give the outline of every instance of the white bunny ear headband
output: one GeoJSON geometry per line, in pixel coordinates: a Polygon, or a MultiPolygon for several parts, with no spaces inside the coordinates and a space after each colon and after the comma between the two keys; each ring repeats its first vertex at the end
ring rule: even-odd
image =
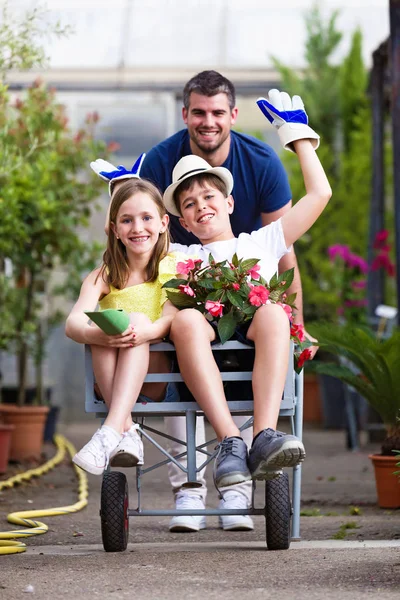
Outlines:
{"type": "Polygon", "coordinates": [[[131,170],[126,169],[124,166],[120,165],[117,167],[107,161],[100,159],[91,162],[90,166],[95,173],[104,180],[109,182],[109,195],[112,196],[112,186],[114,182],[125,180],[132,178],[140,178],[140,170],[146,154],[142,153],[133,165],[131,170]]]}

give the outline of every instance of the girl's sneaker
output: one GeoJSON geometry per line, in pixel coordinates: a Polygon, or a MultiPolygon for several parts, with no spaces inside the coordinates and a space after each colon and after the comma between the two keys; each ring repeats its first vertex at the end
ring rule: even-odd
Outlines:
{"type": "Polygon", "coordinates": [[[122,438],[117,447],[112,452],[110,458],[110,464],[114,467],[131,467],[145,464],[144,463],[144,457],[143,444],[140,436],[138,435],[139,425],[133,424],[128,431],[124,433],[122,438]]]}
{"type": "Polygon", "coordinates": [[[101,475],[108,466],[111,452],[117,447],[122,437],[114,430],[110,427],[104,426],[100,429],[98,429],[91,439],[72,459],[75,464],[84,470],[95,475],[101,475]]]}

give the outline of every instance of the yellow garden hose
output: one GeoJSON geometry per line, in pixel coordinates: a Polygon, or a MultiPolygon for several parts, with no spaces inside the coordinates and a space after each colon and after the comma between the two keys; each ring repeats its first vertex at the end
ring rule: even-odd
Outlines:
{"type": "MultiPolygon", "coordinates": [[[[14,530],[6,532],[0,532],[0,555],[5,554],[23,553],[26,549],[26,544],[19,541],[15,541],[15,538],[29,537],[46,533],[48,530],[48,526],[42,522],[32,520],[32,518],[39,517],[62,515],[73,513],[82,509],[87,505],[88,489],[88,483],[86,474],[80,469],[73,464],[79,482],[78,489],[78,502],[72,505],[54,508],[25,511],[16,512],[8,514],[7,521],[10,523],[31,528],[29,531],[25,530],[14,530]]],[[[41,466],[16,475],[7,480],[0,482],[0,491],[6,489],[35,477],[41,476],[59,464],[64,458],[67,450],[72,459],[76,451],[73,445],[64,437],[60,435],[55,435],[54,439],[57,449],[57,451],[54,457],[41,466]]]]}

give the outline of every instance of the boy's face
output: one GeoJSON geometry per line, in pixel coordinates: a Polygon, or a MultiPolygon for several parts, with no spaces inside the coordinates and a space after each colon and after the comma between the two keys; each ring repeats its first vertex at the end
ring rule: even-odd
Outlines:
{"type": "Polygon", "coordinates": [[[193,185],[190,189],[180,193],[179,198],[179,202],[181,214],[180,223],[187,231],[193,233],[203,243],[210,243],[230,239],[234,237],[232,231],[229,216],[233,212],[234,204],[232,196],[225,197],[224,194],[208,183],[204,182],[202,187],[197,181],[193,185]]]}

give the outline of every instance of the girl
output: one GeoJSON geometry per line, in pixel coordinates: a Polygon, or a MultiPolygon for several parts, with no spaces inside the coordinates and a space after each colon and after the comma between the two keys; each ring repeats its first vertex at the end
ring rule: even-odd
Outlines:
{"type": "Polygon", "coordinates": [[[150,182],[136,178],[120,183],[112,198],[110,210],[107,248],[103,256],[103,264],[87,276],[82,285],[79,297],[66,322],[66,335],[78,343],[89,344],[91,348],[95,378],[109,410],[103,426],[94,434],[92,438],[73,458],[75,464],[92,474],[102,474],[110,461],[113,466],[132,466],[143,463],[143,444],[137,432],[138,426],[132,422],[131,412],[140,393],[155,401],[160,401],[174,394],[174,388],[163,383],[143,383],[146,373],[154,371],[169,371],[168,360],[164,353],[150,352],[149,345],[165,337],[169,332],[172,319],[177,310],[167,299],[162,284],[176,275],[176,263],[183,255],[168,254],[169,243],[168,218],[159,192],[150,182]],[[130,326],[120,335],[107,335],[94,323],[89,324],[85,311],[93,311],[99,302],[101,311],[108,308],[123,309],[130,314],[130,326]]]}

